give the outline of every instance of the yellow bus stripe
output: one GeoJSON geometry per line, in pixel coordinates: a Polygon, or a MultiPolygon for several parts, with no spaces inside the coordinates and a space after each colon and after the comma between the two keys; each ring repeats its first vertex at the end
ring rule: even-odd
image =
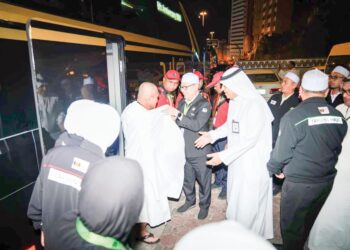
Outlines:
{"type": "MultiPolygon", "coordinates": [[[[59,42],[90,45],[102,46],[106,46],[106,42],[104,38],[99,38],[73,34],[61,32],[56,31],[33,28],[32,31],[32,39],[59,42]]],[[[191,56],[191,53],[180,52],[147,47],[132,45],[126,45],[125,50],[128,51],[149,53],[164,54],[182,56],[191,56]]],[[[13,29],[4,28],[0,27],[0,39],[5,39],[26,41],[27,40],[25,31],[13,29]]]]}
{"type": "Polygon", "coordinates": [[[16,40],[25,41],[27,40],[26,36],[26,32],[22,30],[12,29],[0,27],[0,38],[5,39],[16,40]]]}
{"type": "Polygon", "coordinates": [[[43,29],[35,28],[31,28],[32,39],[49,41],[60,42],[69,43],[80,44],[91,45],[102,46],[106,46],[106,40],[102,38],[100,38],[89,36],[79,35],[70,33],[66,33],[62,32],[43,29]]]}
{"type": "Polygon", "coordinates": [[[128,51],[142,52],[149,53],[166,54],[170,55],[185,56],[191,56],[191,53],[180,52],[176,51],[166,50],[154,48],[138,46],[134,45],[126,45],[125,50],[128,51]]]}
{"type": "Polygon", "coordinates": [[[146,36],[106,27],[74,20],[66,18],[27,9],[3,3],[0,3],[0,18],[7,21],[11,21],[21,23],[25,23],[31,18],[36,19],[47,20],[47,22],[52,22],[61,24],[70,27],[99,32],[104,32],[112,34],[119,35],[123,36],[127,41],[136,42],[151,45],[155,45],[171,49],[183,50],[185,51],[192,52],[188,47],[184,45],[166,41],[146,36]]]}

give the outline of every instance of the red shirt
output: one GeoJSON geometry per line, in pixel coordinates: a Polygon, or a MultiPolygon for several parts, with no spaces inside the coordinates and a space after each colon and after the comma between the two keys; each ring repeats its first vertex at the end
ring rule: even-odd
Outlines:
{"type": "Polygon", "coordinates": [[[170,96],[169,98],[166,92],[163,87],[158,87],[159,94],[158,101],[156,107],[164,106],[165,105],[169,105],[173,107],[175,106],[174,104],[174,100],[171,100],[170,96]]]}
{"type": "Polygon", "coordinates": [[[213,111],[213,126],[214,128],[218,128],[219,127],[225,123],[227,119],[227,115],[229,106],[229,102],[224,95],[219,95],[218,93],[215,97],[213,111]]]}

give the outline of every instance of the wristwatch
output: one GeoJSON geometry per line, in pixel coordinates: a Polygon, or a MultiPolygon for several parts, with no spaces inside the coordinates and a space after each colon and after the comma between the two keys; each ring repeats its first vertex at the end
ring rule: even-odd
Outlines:
{"type": "Polygon", "coordinates": [[[182,115],[183,115],[180,111],[177,115],[177,119],[180,120],[182,119],[182,115]]]}

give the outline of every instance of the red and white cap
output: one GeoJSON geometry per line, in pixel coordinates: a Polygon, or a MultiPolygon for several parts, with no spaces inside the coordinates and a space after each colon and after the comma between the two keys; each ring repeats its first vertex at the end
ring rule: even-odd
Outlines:
{"type": "Polygon", "coordinates": [[[204,77],[200,71],[194,71],[193,73],[198,76],[200,80],[208,80],[208,78],[204,77]]]}
{"type": "Polygon", "coordinates": [[[211,82],[205,87],[207,88],[211,88],[215,86],[216,84],[220,83],[221,78],[224,72],[222,71],[218,71],[220,72],[215,73],[213,77],[211,82]]]}
{"type": "Polygon", "coordinates": [[[178,71],[174,70],[168,70],[165,75],[166,78],[170,80],[178,80],[179,82],[180,78],[180,75],[178,71]]]}

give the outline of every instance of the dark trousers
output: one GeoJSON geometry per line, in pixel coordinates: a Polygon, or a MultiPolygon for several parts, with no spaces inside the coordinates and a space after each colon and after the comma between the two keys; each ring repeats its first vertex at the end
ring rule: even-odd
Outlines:
{"type": "Polygon", "coordinates": [[[285,180],[282,187],[281,204],[281,230],[284,250],[302,250],[307,239],[310,231],[317,216],[328,196],[333,186],[333,181],[322,183],[296,183],[285,180]]]}
{"type": "MultiPolygon", "coordinates": [[[[213,169],[213,170],[215,174],[215,184],[222,187],[222,191],[225,192],[227,191],[227,167],[224,163],[221,164],[213,169]]],[[[225,138],[221,138],[223,139],[220,139],[213,144],[213,148],[215,152],[219,152],[223,151],[226,144],[227,144],[227,139],[225,138]]]]}
{"type": "Polygon", "coordinates": [[[193,204],[195,204],[196,200],[196,196],[195,183],[197,179],[199,186],[199,206],[202,208],[209,208],[211,200],[211,176],[212,172],[211,168],[207,168],[206,161],[207,159],[205,155],[201,157],[191,158],[186,158],[183,189],[186,197],[186,202],[193,204]]]}

